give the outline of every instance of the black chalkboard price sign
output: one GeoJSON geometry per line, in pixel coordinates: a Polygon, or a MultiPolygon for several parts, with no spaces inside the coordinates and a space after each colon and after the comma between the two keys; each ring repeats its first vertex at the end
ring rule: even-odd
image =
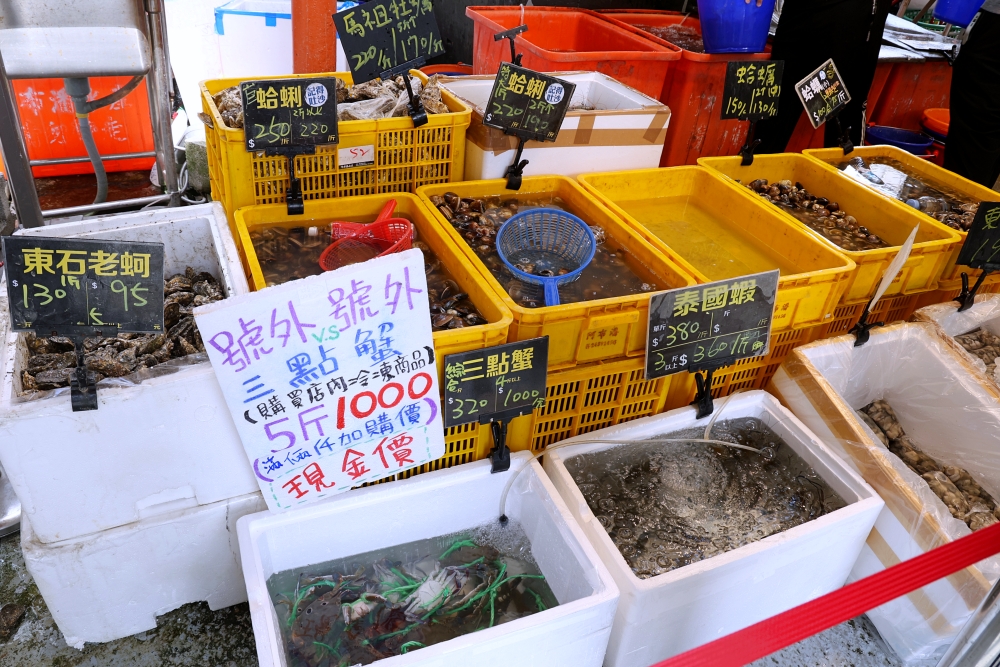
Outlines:
{"type": "Polygon", "coordinates": [[[472,422],[485,423],[500,420],[508,420],[544,406],[547,372],[548,336],[459,354],[447,355],[444,362],[444,420],[446,428],[472,422]]]}
{"type": "Polygon", "coordinates": [[[245,81],[240,84],[244,113],[245,146],[248,151],[266,151],[272,154],[300,147],[313,148],[318,145],[339,144],[337,114],[336,79],[331,77],[322,78],[261,80],[245,81]]]}
{"type": "Polygon", "coordinates": [[[776,116],[778,112],[778,104],[781,91],[781,84],[784,61],[732,61],[727,64],[726,78],[724,85],[723,102],[721,118],[755,121],[776,116]]]}
{"type": "Polygon", "coordinates": [[[500,129],[521,138],[539,141],[555,141],[576,88],[575,84],[508,63],[503,63],[499,69],[483,119],[483,124],[500,129]]]}
{"type": "Polygon", "coordinates": [[[443,42],[434,14],[431,0],[372,0],[361,5],[346,9],[333,15],[336,30],[345,51],[355,83],[362,83],[379,77],[382,73],[419,58],[427,59],[444,53],[443,42]]]}
{"type": "Polygon", "coordinates": [[[14,331],[34,331],[41,337],[55,334],[71,337],[93,336],[98,331],[109,337],[126,332],[163,333],[163,244],[24,236],[3,237],[11,326],[14,331]]]}
{"type": "Polygon", "coordinates": [[[1000,202],[982,202],[979,206],[975,218],[960,252],[956,263],[978,269],[985,269],[992,272],[1000,270],[1000,202]]]}
{"type": "Polygon", "coordinates": [[[677,289],[653,295],[650,304],[646,360],[646,379],[652,379],[684,371],[716,369],[744,358],[763,355],[769,351],[769,336],[779,276],[779,271],[775,270],[706,284],[677,289]]]}
{"type": "Polygon", "coordinates": [[[851,97],[842,80],[832,58],[828,60],[796,84],[796,92],[806,111],[813,128],[818,128],[829,119],[834,117],[838,111],[850,101],[851,97]]]}

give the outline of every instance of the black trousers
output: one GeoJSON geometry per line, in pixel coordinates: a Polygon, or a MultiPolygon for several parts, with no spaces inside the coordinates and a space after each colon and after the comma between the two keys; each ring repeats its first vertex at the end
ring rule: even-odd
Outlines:
{"type": "Polygon", "coordinates": [[[950,123],[946,146],[944,167],[958,174],[992,189],[1000,175],[1000,15],[983,11],[961,49],[954,66],[951,88],[950,123]]]}
{"type": "MultiPolygon", "coordinates": [[[[756,137],[761,139],[758,154],[783,152],[804,109],[795,91],[795,84],[832,57],[852,99],[838,115],[844,130],[850,125],[852,142],[859,145],[867,97],[874,77],[880,45],[891,0],[785,0],[773,44],[772,59],[785,61],[778,115],[758,123],[756,137]]],[[[835,122],[826,122],[825,145],[830,147],[839,145],[835,122]]]]}

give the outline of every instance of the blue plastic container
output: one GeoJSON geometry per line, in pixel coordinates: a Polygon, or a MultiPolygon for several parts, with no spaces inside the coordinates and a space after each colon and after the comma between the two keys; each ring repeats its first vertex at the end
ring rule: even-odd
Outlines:
{"type": "Polygon", "coordinates": [[[699,20],[706,53],[759,53],[765,50],[769,29],[776,0],[764,0],[758,8],[756,0],[752,0],[748,3],[744,0],[698,0],[699,20]]]}
{"type": "Polygon", "coordinates": [[[882,126],[871,126],[866,130],[865,141],[866,145],[891,145],[916,155],[922,156],[927,154],[935,139],[924,134],[898,128],[882,126]]]}
{"type": "Polygon", "coordinates": [[[934,15],[938,20],[955,25],[963,27],[967,27],[984,3],[984,0],[938,0],[934,7],[934,15]]]}

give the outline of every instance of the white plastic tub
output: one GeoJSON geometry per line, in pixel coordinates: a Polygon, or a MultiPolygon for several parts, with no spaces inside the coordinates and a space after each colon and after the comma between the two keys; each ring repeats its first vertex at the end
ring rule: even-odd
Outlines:
{"type": "Polygon", "coordinates": [[[291,16],[291,0],[232,0],[215,8],[215,31],[218,37],[220,59],[224,77],[287,75],[293,71],[293,58],[291,16]]]}
{"type": "MultiPolygon", "coordinates": [[[[237,527],[260,667],[285,666],[286,660],[276,614],[265,585],[270,576],[275,573],[464,530],[499,520],[499,495],[512,473],[491,474],[490,461],[479,461],[389,484],[354,491],[329,501],[279,514],[262,513],[241,519],[237,527]]],[[[506,514],[522,525],[530,541],[533,555],[560,605],[533,615],[375,663],[389,665],[508,667],[512,665],[598,667],[603,659],[618,596],[617,588],[539,465],[533,462],[517,479],[508,496],[506,514]]],[[[511,471],[520,469],[530,457],[526,452],[512,455],[511,471]]]]}
{"type": "MultiPolygon", "coordinates": [[[[27,345],[7,327],[0,386],[0,459],[38,541],[49,543],[124,525],[163,512],[209,504],[259,490],[209,360],[178,367],[175,372],[130,385],[98,389],[99,410],[73,413],[68,388],[60,395],[22,402],[21,373],[28,356],[27,345]]],[[[215,203],[200,206],[164,209],[44,227],[24,232],[28,235],[111,239],[165,243],[165,274],[182,273],[187,266],[216,275],[229,295],[246,294],[248,288],[222,207],[215,203]]],[[[0,291],[6,294],[6,283],[0,283],[0,291]]]]}
{"type": "MultiPolygon", "coordinates": [[[[849,504],[844,508],[743,547],[646,579],[637,578],[586,502],[564,462],[575,456],[619,446],[606,444],[584,444],[549,450],[545,456],[545,470],[618,584],[621,596],[604,665],[611,667],[644,667],[738,630],[831,591],[843,585],[883,504],[876,492],[770,395],[760,390],[734,395],[724,407],[720,420],[754,416],[765,422],[849,504]]],[[[709,419],[695,420],[695,408],[681,408],[656,416],[644,418],[568,440],[641,440],[707,424],[709,419]]]]}
{"type": "MultiPolygon", "coordinates": [[[[854,348],[854,336],[844,336],[821,341],[795,349],[774,376],[768,389],[863,476],[886,502],[851,575],[852,582],[971,533],[965,523],[951,516],[943,502],[879,440],[854,411],[877,399],[885,399],[895,412],[905,433],[926,453],[941,464],[964,467],[995,499],[1000,496],[1000,390],[974,368],[968,355],[931,323],[908,323],[875,328],[867,344],[854,348]]],[[[906,665],[934,665],[1000,574],[1000,562],[994,557],[868,612],[881,635],[906,665]]]]}
{"type": "MultiPolygon", "coordinates": [[[[570,107],[584,103],[595,109],[568,111],[555,142],[528,141],[521,157],[530,161],[524,171],[525,176],[555,174],[575,177],[582,173],[658,167],[670,116],[668,107],[604,74],[593,72],[558,73],[559,78],[577,85],[570,107]]],[[[494,76],[444,77],[441,85],[473,107],[473,118],[467,133],[465,180],[495,179],[504,177],[507,167],[512,163],[518,142],[516,138],[482,124],[483,115],[495,80],[494,76]]]]}
{"type": "Polygon", "coordinates": [[[21,546],[26,565],[67,643],[79,649],[87,642],[106,642],[156,628],[156,617],[188,603],[207,601],[212,611],[246,601],[246,591],[241,574],[239,545],[234,536],[237,520],[247,514],[262,511],[266,506],[259,492],[200,507],[167,514],[95,534],[51,544],[40,543],[29,521],[22,521],[21,546]]]}

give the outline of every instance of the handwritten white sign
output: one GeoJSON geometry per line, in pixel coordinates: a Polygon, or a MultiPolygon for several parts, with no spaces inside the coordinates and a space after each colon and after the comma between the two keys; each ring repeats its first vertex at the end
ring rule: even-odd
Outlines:
{"type": "Polygon", "coordinates": [[[423,258],[420,250],[409,250],[195,309],[195,315],[205,346],[270,510],[279,510],[311,502],[443,457],[445,446],[423,258]]]}

